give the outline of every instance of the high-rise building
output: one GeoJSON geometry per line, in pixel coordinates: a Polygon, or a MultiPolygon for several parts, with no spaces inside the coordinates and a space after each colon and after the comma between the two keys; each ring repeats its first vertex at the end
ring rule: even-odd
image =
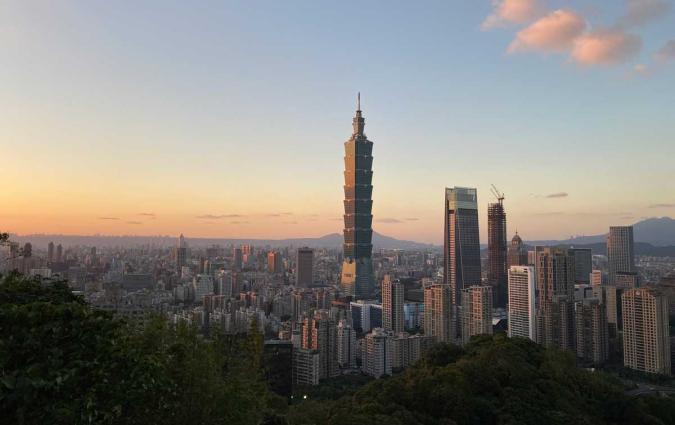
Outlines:
{"type": "Polygon", "coordinates": [[[359,301],[354,301],[350,302],[350,308],[352,321],[352,325],[356,331],[366,333],[371,331],[371,329],[382,326],[382,306],[374,301],[361,300],[359,301]]]}
{"type": "Polygon", "coordinates": [[[611,226],[607,240],[607,248],[609,271],[609,280],[610,284],[615,284],[616,274],[620,272],[635,272],[633,230],[633,226],[611,226]]]}
{"type": "Polygon", "coordinates": [[[507,264],[509,268],[512,266],[524,266],[528,265],[528,253],[524,246],[523,242],[517,231],[511,241],[511,245],[509,246],[507,255],[508,259],[507,264]]]}
{"type": "Polygon", "coordinates": [[[637,272],[616,272],[614,279],[614,285],[621,288],[635,288],[639,286],[639,276],[637,272]]]}
{"type": "Polygon", "coordinates": [[[393,337],[390,333],[381,328],[374,328],[372,332],[366,335],[363,342],[362,351],[362,371],[367,375],[377,378],[392,374],[393,360],[393,337]]]}
{"type": "Polygon", "coordinates": [[[606,315],[605,306],[597,299],[591,299],[575,302],[576,351],[577,357],[588,363],[595,365],[601,365],[607,360],[609,351],[607,318],[606,315]]]}
{"type": "Polygon", "coordinates": [[[511,266],[509,270],[508,281],[508,336],[513,338],[517,336],[536,340],[535,304],[536,300],[535,295],[535,275],[534,268],[530,266],[511,266]]]}
{"type": "Polygon", "coordinates": [[[624,366],[640,371],[667,375],[671,375],[671,359],[669,331],[669,310],[667,297],[657,289],[638,288],[625,291],[622,296],[624,366]]]}
{"type": "Polygon", "coordinates": [[[63,248],[61,244],[58,244],[56,248],[56,262],[59,263],[63,261],[63,248]]]}
{"type": "Polygon", "coordinates": [[[481,270],[477,197],[477,189],[469,188],[454,187],[445,189],[445,214],[444,225],[445,229],[444,242],[444,283],[450,286],[453,304],[461,304],[461,290],[466,286],[477,285],[481,284],[481,270]]]}
{"type": "Polygon", "coordinates": [[[293,380],[292,385],[310,385],[314,386],[319,384],[320,357],[318,352],[312,349],[298,348],[293,348],[293,380]]]}
{"type": "Polygon", "coordinates": [[[340,368],[356,368],[356,354],[357,350],[356,339],[356,331],[349,325],[348,320],[343,319],[339,321],[337,329],[337,361],[340,368]]]}
{"type": "Polygon", "coordinates": [[[372,151],[373,144],[366,136],[364,132],[365,121],[360,106],[360,95],[359,93],[356,115],[353,119],[353,134],[345,144],[344,199],[344,258],[342,269],[341,284],[345,293],[359,299],[367,298],[372,292],[374,284],[372,261],[372,174],[372,164],[373,160],[372,151]]]}
{"type": "Polygon", "coordinates": [[[503,204],[503,196],[499,194],[498,203],[490,203],[488,206],[488,282],[493,287],[494,305],[497,307],[505,307],[507,296],[507,245],[506,216],[503,204]]]}
{"type": "Polygon", "coordinates": [[[425,335],[411,335],[406,332],[402,332],[392,336],[393,353],[392,368],[395,369],[401,369],[413,364],[419,360],[423,353],[427,351],[429,347],[435,343],[433,338],[425,335]]]}
{"type": "Polygon", "coordinates": [[[462,303],[461,307],[462,325],[462,340],[465,345],[470,339],[474,335],[492,334],[492,317],[493,295],[491,286],[470,286],[462,290],[462,303]]]}
{"type": "Polygon", "coordinates": [[[315,350],[319,353],[319,378],[323,379],[335,377],[339,374],[337,337],[337,328],[334,320],[329,317],[328,311],[324,310],[318,310],[312,318],[306,317],[303,324],[303,333],[302,346],[303,348],[315,350]]]}
{"type": "Polygon", "coordinates": [[[575,271],[575,283],[580,284],[590,284],[590,275],[593,269],[592,256],[592,250],[589,248],[573,248],[569,250],[574,257],[575,271]]]}
{"type": "Polygon", "coordinates": [[[267,268],[269,273],[275,274],[282,273],[283,269],[282,257],[280,253],[276,251],[269,251],[267,258],[267,268]]]}
{"type": "Polygon", "coordinates": [[[180,234],[178,239],[177,244],[174,248],[174,258],[176,271],[180,273],[182,269],[187,263],[187,244],[183,234],[180,234]]]}
{"type": "Polygon", "coordinates": [[[382,297],[383,319],[383,326],[385,330],[393,331],[396,334],[403,332],[405,327],[404,318],[404,285],[398,279],[394,279],[390,274],[384,275],[381,291],[382,297]]]}
{"type": "Polygon", "coordinates": [[[574,334],[574,319],[573,315],[575,270],[574,265],[574,256],[568,249],[545,247],[536,247],[535,252],[536,265],[537,309],[537,342],[550,346],[555,346],[564,350],[573,350],[575,345],[574,334]]]}
{"type": "Polygon", "coordinates": [[[52,263],[54,260],[54,253],[55,247],[53,242],[49,242],[48,247],[48,252],[47,259],[49,263],[52,263]]]}
{"type": "Polygon", "coordinates": [[[591,286],[599,286],[607,284],[607,279],[605,273],[604,274],[602,270],[595,269],[593,270],[592,270],[589,277],[590,281],[591,286]]]}
{"type": "Polygon", "coordinates": [[[296,287],[305,288],[312,286],[313,282],[313,259],[314,251],[310,248],[304,247],[297,250],[296,273],[296,287]]]}
{"type": "Polygon", "coordinates": [[[406,331],[415,331],[420,329],[424,327],[424,302],[418,302],[410,301],[408,302],[404,302],[403,308],[404,312],[404,326],[406,331]]]}
{"type": "Polygon", "coordinates": [[[233,247],[232,256],[232,267],[233,271],[239,271],[242,269],[243,263],[243,253],[241,248],[239,247],[233,247]]]}
{"type": "Polygon", "coordinates": [[[621,299],[625,288],[618,287],[614,285],[605,285],[603,288],[604,299],[608,324],[609,336],[612,338],[616,337],[623,328],[623,324],[622,303],[621,299]]]}
{"type": "Polygon", "coordinates": [[[432,285],[424,288],[424,334],[433,337],[438,342],[454,343],[456,332],[453,313],[452,292],[450,286],[446,285],[432,285]]]}

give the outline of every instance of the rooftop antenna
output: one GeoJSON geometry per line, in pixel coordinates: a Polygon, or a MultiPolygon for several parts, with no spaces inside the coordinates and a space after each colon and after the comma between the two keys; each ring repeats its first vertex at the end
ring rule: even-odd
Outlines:
{"type": "Polygon", "coordinates": [[[360,92],[358,92],[357,95],[357,110],[359,111],[361,110],[360,103],[360,92]]]}

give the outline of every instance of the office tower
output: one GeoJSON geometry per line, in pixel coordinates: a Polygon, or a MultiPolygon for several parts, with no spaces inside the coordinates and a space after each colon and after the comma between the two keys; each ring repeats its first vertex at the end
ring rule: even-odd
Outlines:
{"type": "Polygon", "coordinates": [[[305,247],[297,249],[296,274],[296,287],[305,288],[312,286],[313,282],[313,249],[305,247]]]}
{"type": "Polygon", "coordinates": [[[381,289],[382,295],[383,323],[383,329],[391,331],[397,334],[404,331],[404,312],[403,308],[404,302],[404,285],[397,279],[392,278],[388,273],[384,278],[381,289]]]}
{"type": "Polygon", "coordinates": [[[481,284],[481,270],[477,197],[476,189],[456,187],[445,189],[444,252],[445,267],[444,272],[444,283],[451,288],[453,304],[461,304],[461,290],[465,287],[481,284]]]}
{"type": "Polygon", "coordinates": [[[345,142],[344,201],[344,258],[342,269],[341,283],[345,293],[359,299],[367,298],[373,292],[374,280],[371,255],[372,255],[372,164],[373,160],[372,153],[373,142],[369,141],[364,133],[364,127],[365,123],[360,106],[360,95],[359,95],[356,114],[353,120],[353,133],[349,140],[345,142]]]}
{"type": "Polygon", "coordinates": [[[574,265],[574,256],[568,249],[544,247],[536,247],[536,262],[537,312],[537,342],[550,346],[555,346],[564,350],[572,350],[574,346],[574,325],[573,314],[575,270],[574,265]]]}
{"type": "Polygon", "coordinates": [[[610,228],[607,240],[607,249],[609,269],[609,282],[613,285],[615,282],[616,274],[620,272],[635,272],[634,253],[633,226],[614,226],[610,228]]]}
{"type": "Polygon", "coordinates": [[[63,248],[61,244],[58,244],[56,248],[56,262],[59,263],[63,261],[63,248]]]}
{"type": "Polygon", "coordinates": [[[269,251],[267,258],[267,264],[268,272],[274,274],[283,273],[283,267],[281,255],[278,251],[269,251]]]}
{"type": "Polygon", "coordinates": [[[337,329],[337,361],[340,368],[356,368],[356,353],[357,349],[356,340],[356,331],[349,325],[348,320],[343,319],[339,321],[337,329]]]}
{"type": "Polygon", "coordinates": [[[318,310],[312,318],[306,317],[303,324],[303,334],[302,347],[306,349],[311,349],[319,352],[319,378],[323,379],[335,377],[339,374],[339,370],[337,358],[338,351],[337,342],[337,328],[334,320],[330,319],[327,311],[323,310],[318,310]]]}
{"type": "Polygon", "coordinates": [[[177,245],[174,249],[174,258],[176,270],[177,272],[181,272],[183,266],[187,265],[187,244],[183,235],[181,233],[178,239],[177,245]]]}
{"type": "Polygon", "coordinates": [[[310,385],[315,386],[319,384],[320,359],[319,353],[316,350],[301,348],[296,349],[294,346],[293,355],[293,386],[298,385],[310,385]]]}
{"type": "Polygon", "coordinates": [[[493,295],[491,286],[473,286],[462,289],[462,298],[461,313],[462,321],[462,340],[464,344],[468,343],[471,337],[475,335],[492,334],[492,317],[493,295]]]}
{"type": "Polygon", "coordinates": [[[234,271],[238,271],[242,269],[243,263],[243,256],[242,249],[238,247],[233,247],[232,256],[232,268],[234,271]]]}
{"type": "Polygon", "coordinates": [[[657,289],[644,289],[638,288],[625,291],[622,296],[624,366],[640,371],[667,375],[671,375],[671,358],[669,332],[669,310],[667,296],[657,289]]]}
{"type": "Polygon", "coordinates": [[[631,288],[635,288],[639,286],[639,275],[635,272],[616,272],[614,279],[614,285],[621,288],[625,288],[629,289],[631,288]]]}
{"type": "Polygon", "coordinates": [[[606,275],[601,271],[603,270],[592,270],[589,277],[591,286],[599,286],[607,284],[607,279],[606,275]]]}
{"type": "Polygon", "coordinates": [[[496,191],[498,202],[488,204],[488,282],[493,287],[494,303],[495,307],[505,307],[507,295],[507,269],[506,216],[503,204],[504,196],[496,191]]]}
{"type": "Polygon", "coordinates": [[[511,266],[509,270],[508,279],[508,337],[514,337],[518,336],[536,341],[535,302],[535,275],[534,268],[530,266],[511,266]]]}
{"type": "Polygon", "coordinates": [[[377,379],[383,376],[392,374],[393,348],[391,334],[381,328],[374,328],[372,332],[366,335],[363,342],[362,351],[362,372],[377,379]]]}
{"type": "Polygon", "coordinates": [[[605,306],[597,299],[586,299],[575,303],[576,352],[578,358],[582,359],[586,363],[592,364],[597,366],[603,364],[608,358],[609,349],[608,338],[608,330],[605,306]]]}
{"type": "Polygon", "coordinates": [[[404,302],[403,308],[404,312],[404,327],[406,331],[415,331],[419,329],[424,327],[424,302],[404,302]]]}
{"type": "Polygon", "coordinates": [[[437,342],[453,343],[456,335],[453,313],[452,291],[449,285],[432,285],[424,289],[424,331],[425,335],[434,337],[437,342]]]}
{"type": "Polygon", "coordinates": [[[49,263],[52,263],[54,261],[55,247],[53,242],[49,242],[48,246],[48,250],[47,259],[49,263]]]}
{"type": "Polygon", "coordinates": [[[590,275],[592,271],[592,250],[589,248],[573,248],[569,250],[574,255],[575,273],[575,283],[580,284],[590,284],[590,275]]]}
{"type": "Polygon", "coordinates": [[[528,265],[528,253],[524,246],[523,242],[517,232],[514,236],[511,241],[511,245],[509,246],[507,255],[508,259],[507,264],[509,268],[512,266],[524,266],[528,265]]]}

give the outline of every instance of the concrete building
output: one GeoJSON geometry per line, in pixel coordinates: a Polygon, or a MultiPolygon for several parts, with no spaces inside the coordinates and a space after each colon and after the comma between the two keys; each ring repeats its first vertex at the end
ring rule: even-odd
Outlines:
{"type": "Polygon", "coordinates": [[[356,368],[357,364],[356,363],[357,345],[356,340],[356,331],[349,325],[348,321],[343,319],[339,321],[337,329],[337,361],[340,368],[356,368]]]}
{"type": "Polygon", "coordinates": [[[381,328],[374,328],[372,332],[366,335],[363,342],[362,363],[362,372],[375,378],[380,378],[386,375],[391,375],[393,366],[393,337],[390,333],[381,328]]]}
{"type": "Polygon", "coordinates": [[[493,334],[492,323],[492,319],[493,295],[491,286],[472,286],[463,289],[462,292],[461,320],[462,324],[462,343],[467,344],[473,335],[493,334]]]}
{"type": "Polygon", "coordinates": [[[585,300],[575,302],[576,355],[585,363],[596,365],[601,365],[608,359],[609,351],[609,342],[607,320],[605,306],[597,299],[583,299],[585,300]]]}
{"type": "Polygon", "coordinates": [[[626,290],[621,298],[623,317],[623,336],[624,366],[637,370],[650,373],[671,375],[671,359],[669,331],[669,309],[667,297],[657,289],[646,289],[638,288],[626,290]]]}
{"type": "Polygon", "coordinates": [[[536,307],[537,333],[537,342],[548,346],[555,346],[564,350],[574,350],[575,343],[574,332],[574,283],[575,279],[574,254],[567,249],[547,247],[535,247],[536,264],[535,268],[537,293],[536,307]]]}
{"type": "Polygon", "coordinates": [[[404,326],[406,331],[411,331],[420,330],[424,328],[424,302],[404,302],[403,308],[404,312],[404,326]]]}
{"type": "Polygon", "coordinates": [[[302,348],[311,349],[319,353],[319,379],[325,379],[334,377],[339,374],[339,369],[338,362],[337,327],[334,320],[329,317],[328,311],[324,310],[318,310],[312,318],[306,317],[303,324],[302,348]]]}
{"type": "Polygon", "coordinates": [[[444,246],[444,284],[449,285],[452,295],[452,305],[461,304],[461,290],[465,287],[481,284],[481,269],[477,196],[477,190],[473,188],[454,187],[445,189],[444,246]]]}
{"type": "Polygon", "coordinates": [[[602,270],[592,270],[589,277],[591,286],[598,286],[605,285],[608,283],[607,276],[602,270]]]}
{"type": "Polygon", "coordinates": [[[316,350],[301,348],[297,349],[293,348],[293,380],[292,384],[295,388],[296,385],[310,385],[315,386],[319,384],[319,377],[320,363],[319,354],[316,350]]]}
{"type": "Polygon", "coordinates": [[[574,256],[575,274],[575,284],[590,284],[590,275],[592,271],[593,264],[592,259],[592,250],[589,248],[572,248],[568,251],[574,256]]]}
{"type": "Polygon", "coordinates": [[[509,270],[508,281],[508,337],[515,337],[517,336],[536,340],[536,325],[535,316],[536,312],[535,283],[535,275],[534,268],[530,266],[511,266],[509,270]]]}
{"type": "Polygon", "coordinates": [[[493,289],[494,303],[495,307],[505,308],[507,301],[507,239],[506,216],[503,204],[503,195],[497,192],[498,202],[488,204],[488,283],[493,289]]]}
{"type": "Polygon", "coordinates": [[[397,279],[388,274],[384,276],[381,289],[383,316],[383,327],[385,330],[392,331],[396,334],[404,331],[405,324],[404,319],[404,285],[397,279]]]}
{"type": "Polygon", "coordinates": [[[276,251],[269,251],[267,258],[267,267],[268,273],[274,274],[278,274],[283,272],[283,263],[282,258],[280,253],[276,251]]]}
{"type": "Polygon", "coordinates": [[[455,341],[456,331],[453,312],[452,291],[449,285],[436,285],[427,286],[424,290],[424,331],[425,335],[433,337],[438,342],[452,343],[455,341]]]}

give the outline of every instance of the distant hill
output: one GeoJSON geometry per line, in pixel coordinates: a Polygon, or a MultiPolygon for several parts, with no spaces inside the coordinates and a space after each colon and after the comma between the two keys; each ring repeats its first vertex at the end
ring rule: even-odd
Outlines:
{"type": "MultiPolygon", "coordinates": [[[[32,235],[12,235],[11,239],[22,244],[28,241],[38,248],[45,249],[49,241],[67,246],[128,247],[147,245],[161,247],[174,246],[176,242],[176,236],[117,236],[95,235],[88,236],[74,235],[53,235],[36,234],[32,235]]],[[[202,247],[214,245],[230,245],[251,244],[255,246],[268,246],[272,247],[291,246],[306,246],[316,248],[338,248],[342,246],[343,235],[334,233],[315,238],[263,239],[202,238],[191,238],[186,236],[189,246],[202,247]]],[[[433,245],[411,241],[401,240],[373,232],[373,244],[376,249],[402,249],[406,250],[427,249],[433,248],[433,245]]]]}
{"type": "MultiPolygon", "coordinates": [[[[643,220],[634,224],[634,236],[635,242],[643,242],[658,247],[675,246],[675,220],[669,217],[662,217],[660,218],[651,218],[643,220]]],[[[565,240],[550,240],[530,241],[526,242],[531,245],[583,245],[605,243],[606,241],[607,233],[601,235],[581,236],[565,240]]]]}

